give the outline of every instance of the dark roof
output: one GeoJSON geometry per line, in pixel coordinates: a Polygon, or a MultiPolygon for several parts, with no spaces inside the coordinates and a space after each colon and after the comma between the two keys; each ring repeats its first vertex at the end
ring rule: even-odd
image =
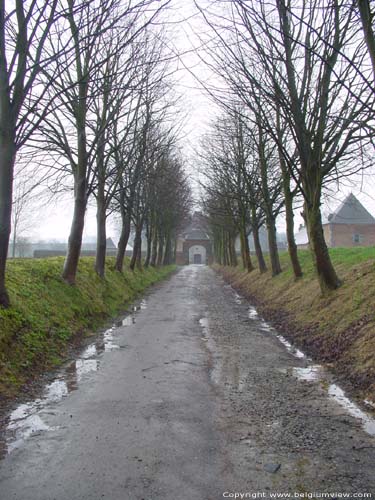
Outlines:
{"type": "Polygon", "coordinates": [[[329,215],[327,220],[323,223],[346,224],[375,224],[375,219],[364,207],[354,195],[350,193],[333,213],[329,215]]]}
{"type": "Polygon", "coordinates": [[[195,212],[191,218],[189,225],[183,230],[182,234],[185,240],[209,240],[208,231],[208,225],[206,219],[201,212],[195,212]]]}
{"type": "Polygon", "coordinates": [[[115,249],[117,248],[112,239],[113,238],[107,238],[106,243],[106,245],[107,249],[112,248],[110,249],[115,249]]]}
{"type": "Polygon", "coordinates": [[[186,233],[184,233],[184,238],[187,240],[209,240],[209,236],[203,231],[199,229],[192,229],[192,230],[186,233]]]}

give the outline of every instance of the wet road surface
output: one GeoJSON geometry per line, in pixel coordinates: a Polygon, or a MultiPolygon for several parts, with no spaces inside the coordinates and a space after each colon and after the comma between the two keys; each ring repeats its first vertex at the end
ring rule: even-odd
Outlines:
{"type": "Polygon", "coordinates": [[[5,457],[0,463],[0,500],[97,500],[213,500],[230,497],[235,492],[248,494],[247,498],[269,498],[272,493],[288,492],[294,498],[305,493],[345,493],[375,494],[375,423],[372,417],[349,400],[324,369],[315,365],[271,328],[248,303],[205,266],[188,266],[152,290],[134,311],[84,350],[46,389],[42,397],[19,406],[9,417],[4,434],[5,457]]]}

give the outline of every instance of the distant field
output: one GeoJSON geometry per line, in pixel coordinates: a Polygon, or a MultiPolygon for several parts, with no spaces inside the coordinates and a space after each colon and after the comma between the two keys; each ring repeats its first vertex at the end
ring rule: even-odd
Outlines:
{"type": "Polygon", "coordinates": [[[114,258],[107,258],[106,280],[101,280],[94,271],[94,258],[86,257],[81,259],[76,287],[68,285],[60,278],[64,257],[54,257],[46,259],[16,259],[9,261],[7,283],[12,305],[10,309],[0,309],[0,396],[12,396],[29,379],[44,370],[59,365],[62,361],[70,343],[101,326],[105,320],[125,309],[126,305],[148,286],[166,276],[173,270],[174,266],[132,272],[127,270],[123,275],[113,270],[114,258]]]}
{"type": "Polygon", "coordinates": [[[273,278],[269,272],[262,276],[256,270],[248,274],[241,268],[217,268],[232,285],[260,306],[265,316],[269,318],[293,340],[316,358],[333,365],[337,373],[349,379],[365,396],[375,400],[375,248],[359,247],[330,249],[330,254],[335,267],[344,284],[338,289],[322,297],[314,271],[309,250],[300,251],[299,255],[304,274],[304,278],[294,281],[288,255],[285,251],[280,255],[283,271],[280,275],[273,278]]]}

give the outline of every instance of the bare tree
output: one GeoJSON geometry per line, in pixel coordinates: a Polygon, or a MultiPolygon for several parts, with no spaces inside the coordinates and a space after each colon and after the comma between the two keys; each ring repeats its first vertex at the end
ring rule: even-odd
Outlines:
{"type": "Polygon", "coordinates": [[[210,17],[208,11],[200,9],[216,35],[216,50],[212,52],[211,65],[227,84],[230,91],[247,103],[254,101],[254,88],[262,100],[261,110],[273,110],[273,116],[279,111],[282,123],[286,124],[295,146],[291,147],[280,139],[275,128],[263,125],[278,144],[279,149],[292,178],[304,200],[304,211],[307,224],[312,255],[322,291],[338,288],[340,283],[332,264],[324,238],[320,208],[323,189],[332,180],[338,181],[359,171],[363,166],[363,150],[371,140],[373,113],[373,99],[372,92],[359,74],[357,68],[363,64],[366,55],[362,45],[358,43],[357,27],[353,23],[353,8],[345,8],[338,2],[308,1],[298,6],[287,0],[274,0],[270,2],[233,0],[225,11],[210,17]],[[295,150],[299,156],[294,158],[295,150]]]}
{"type": "Polygon", "coordinates": [[[21,0],[16,0],[12,3],[1,0],[0,5],[0,306],[9,307],[9,298],[5,284],[5,275],[6,263],[11,227],[11,219],[13,191],[14,165],[17,151],[24,145],[38,126],[46,113],[46,109],[39,109],[39,105],[46,89],[35,85],[38,76],[43,67],[50,63],[50,59],[45,54],[44,47],[49,32],[58,15],[57,10],[58,0],[53,0],[49,2],[41,1],[35,1],[27,3],[21,0]]]}
{"type": "Polygon", "coordinates": [[[12,257],[15,258],[16,256],[21,257],[24,252],[20,251],[20,249],[25,247],[26,235],[35,224],[35,215],[33,218],[33,211],[35,199],[35,195],[40,185],[40,181],[35,178],[32,181],[28,175],[30,172],[24,171],[22,178],[19,174],[15,179],[14,186],[14,191],[12,213],[12,226],[11,239],[12,257]]]}
{"type": "Polygon", "coordinates": [[[374,12],[371,8],[370,0],[356,0],[361,20],[364,36],[368,51],[371,61],[373,73],[373,84],[375,84],[375,36],[373,23],[374,21],[374,12]]]}
{"type": "MultiPolygon", "coordinates": [[[[54,148],[61,155],[66,158],[66,170],[72,177],[74,192],[74,211],[68,244],[68,250],[62,275],[65,281],[74,285],[76,276],[82,241],[83,230],[88,199],[94,188],[96,177],[98,142],[102,141],[103,133],[101,127],[94,129],[88,126],[94,110],[94,104],[99,92],[109,93],[102,84],[104,77],[101,70],[111,59],[115,60],[119,54],[135,43],[140,34],[149,26],[164,7],[168,4],[168,0],[160,3],[155,0],[141,0],[124,3],[119,0],[103,0],[97,1],[69,0],[64,23],[65,37],[61,42],[72,46],[74,56],[63,60],[59,57],[58,64],[65,69],[53,81],[53,89],[56,96],[54,109],[50,113],[43,130],[50,148],[54,148]],[[115,49],[109,53],[106,49],[109,34],[116,37],[115,49]]],[[[53,38],[50,45],[52,53],[56,50],[53,38]]]]}

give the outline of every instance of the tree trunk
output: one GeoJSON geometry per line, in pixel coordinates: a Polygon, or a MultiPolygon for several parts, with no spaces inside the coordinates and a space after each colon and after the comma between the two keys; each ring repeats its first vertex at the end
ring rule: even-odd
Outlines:
{"type": "Polygon", "coordinates": [[[243,267],[248,271],[246,272],[251,272],[254,268],[251,259],[249,246],[248,237],[246,230],[246,220],[244,214],[242,217],[242,226],[240,231],[241,251],[242,258],[243,262],[243,267]]]}
{"type": "Polygon", "coordinates": [[[69,284],[75,284],[77,271],[82,244],[82,240],[87,204],[87,166],[88,162],[86,144],[86,128],[87,98],[86,94],[87,90],[87,82],[83,81],[79,85],[79,97],[78,108],[76,116],[76,128],[78,155],[76,168],[76,172],[74,178],[74,211],[70,234],[68,242],[68,249],[62,275],[63,279],[69,284]]]}
{"type": "Polygon", "coordinates": [[[173,250],[172,259],[172,263],[175,264],[176,264],[177,258],[177,237],[179,237],[175,235],[174,238],[173,250]]]}
{"type": "Polygon", "coordinates": [[[142,268],[142,234],[144,223],[144,218],[142,217],[140,222],[140,226],[138,232],[138,245],[136,257],[136,265],[137,269],[141,270],[142,268]]]}
{"type": "Polygon", "coordinates": [[[149,267],[151,258],[152,244],[152,236],[153,230],[151,226],[151,223],[147,223],[146,228],[146,235],[147,243],[146,256],[145,260],[144,265],[145,268],[149,267]]]}
{"type": "Polygon", "coordinates": [[[122,225],[120,239],[118,243],[118,246],[116,258],[115,269],[119,272],[123,272],[123,266],[126,249],[129,239],[131,227],[130,215],[126,214],[125,210],[121,210],[122,225]]]}
{"type": "Polygon", "coordinates": [[[231,265],[230,252],[230,248],[229,235],[227,231],[224,231],[224,242],[223,246],[224,250],[224,265],[228,266],[231,265]]]}
{"type": "Polygon", "coordinates": [[[276,233],[276,226],[274,217],[268,215],[267,220],[267,227],[269,250],[270,260],[271,262],[272,276],[275,276],[281,273],[282,269],[281,268],[278,251],[276,233]]]}
{"type": "Polygon", "coordinates": [[[102,278],[104,277],[105,273],[106,247],[106,210],[104,198],[104,192],[98,192],[102,190],[98,186],[97,207],[97,212],[96,216],[97,222],[97,237],[96,252],[95,269],[97,274],[102,278]]]}
{"type": "Polygon", "coordinates": [[[155,268],[157,260],[158,238],[158,233],[156,228],[155,226],[152,243],[151,260],[150,265],[155,268]]]}
{"type": "Polygon", "coordinates": [[[138,258],[139,260],[139,255],[141,244],[141,236],[142,228],[141,224],[137,224],[136,229],[136,231],[134,239],[134,243],[133,252],[130,264],[129,268],[133,271],[134,271],[138,258]]]}
{"type": "Polygon", "coordinates": [[[260,242],[259,231],[258,221],[257,220],[256,207],[252,205],[251,210],[252,229],[254,245],[259,269],[260,273],[263,273],[267,271],[267,267],[264,258],[260,242]]]}
{"type": "Polygon", "coordinates": [[[84,181],[77,188],[74,203],[74,210],[72,224],[68,244],[68,250],[64,265],[62,276],[65,281],[69,284],[74,285],[75,283],[82,243],[82,239],[87,201],[86,196],[86,182],[84,181]]]}
{"type": "Polygon", "coordinates": [[[163,265],[170,265],[172,261],[172,243],[170,235],[170,233],[168,230],[166,237],[165,249],[163,261],[163,265]]]}
{"type": "Polygon", "coordinates": [[[164,240],[164,237],[160,234],[159,233],[158,244],[158,248],[156,265],[159,266],[163,265],[162,264],[163,258],[164,240]]]}
{"type": "Polygon", "coordinates": [[[258,265],[260,273],[263,273],[267,271],[267,268],[263,254],[263,253],[260,242],[259,232],[259,228],[256,226],[254,226],[252,231],[253,235],[254,245],[258,263],[258,265]]]}
{"type": "Polygon", "coordinates": [[[375,81],[375,38],[373,26],[373,16],[371,12],[370,4],[370,0],[357,0],[360,15],[364,34],[364,36],[367,47],[371,61],[373,71],[374,83],[375,81]]]}
{"type": "Polygon", "coordinates": [[[282,145],[284,141],[283,136],[283,130],[281,124],[281,119],[280,112],[277,108],[276,114],[277,112],[277,132],[279,145],[278,150],[279,159],[282,175],[283,189],[285,205],[286,227],[288,250],[289,255],[292,265],[294,275],[296,280],[303,275],[298,256],[297,246],[295,242],[294,231],[293,195],[290,186],[291,174],[282,152],[282,145]]]}
{"type": "Polygon", "coordinates": [[[136,265],[137,269],[141,270],[142,268],[142,232],[140,235],[139,241],[136,258],[136,265]]]}
{"type": "Polygon", "coordinates": [[[305,202],[305,208],[310,247],[321,290],[323,294],[330,290],[336,290],[341,284],[339,279],[332,264],[324,236],[322,224],[320,207],[319,205],[309,206],[305,202]]]}
{"type": "Polygon", "coordinates": [[[236,267],[238,264],[238,262],[235,247],[235,236],[234,236],[231,234],[229,234],[229,252],[230,264],[232,267],[236,267]]]}
{"type": "Polygon", "coordinates": [[[11,132],[4,127],[0,136],[0,305],[6,308],[10,306],[10,302],[5,283],[5,274],[11,228],[12,201],[13,191],[13,178],[16,150],[14,139],[11,132]]]}
{"type": "Polygon", "coordinates": [[[296,279],[300,278],[303,274],[298,257],[298,253],[297,246],[295,242],[294,229],[294,224],[293,201],[292,196],[289,189],[285,189],[284,185],[285,210],[286,220],[286,229],[287,235],[288,251],[292,265],[294,275],[296,279]]]}

